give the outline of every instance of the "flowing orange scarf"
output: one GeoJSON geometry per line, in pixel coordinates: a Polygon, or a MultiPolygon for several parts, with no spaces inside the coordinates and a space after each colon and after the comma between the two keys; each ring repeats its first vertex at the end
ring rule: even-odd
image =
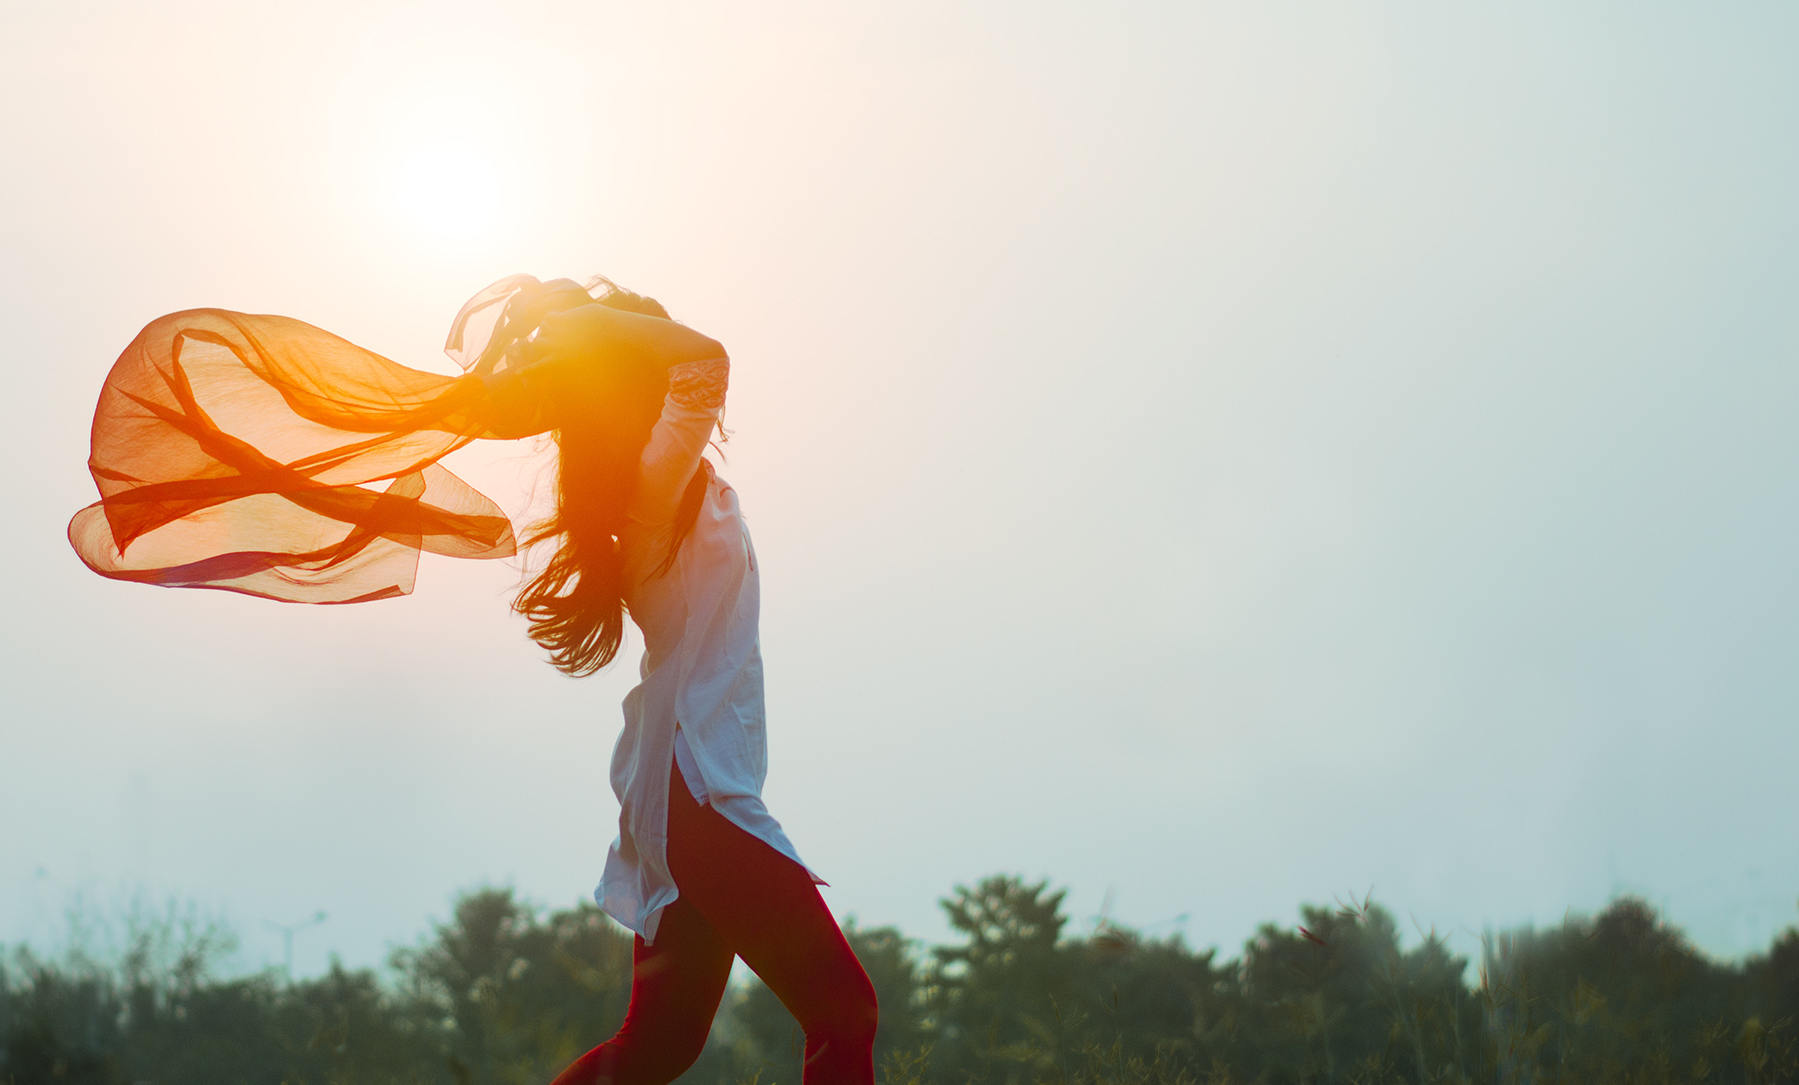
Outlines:
{"type": "Polygon", "coordinates": [[[68,538],[86,565],[105,577],[172,587],[216,588],[290,602],[355,603],[410,593],[421,550],[463,558],[500,558],[516,553],[514,529],[500,507],[437,463],[444,455],[476,439],[525,436],[496,411],[484,380],[494,364],[482,354],[512,296],[539,284],[529,276],[513,276],[478,293],[457,316],[446,350],[466,374],[451,378],[405,367],[296,319],[209,309],[173,313],[151,322],[124,351],[106,378],[95,413],[89,466],[102,500],[74,515],[68,538]]]}

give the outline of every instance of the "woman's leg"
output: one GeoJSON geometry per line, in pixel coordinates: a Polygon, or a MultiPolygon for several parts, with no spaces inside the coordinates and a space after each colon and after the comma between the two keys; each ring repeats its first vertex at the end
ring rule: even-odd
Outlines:
{"type": "Polygon", "coordinates": [[[873,1046],[877,1015],[874,989],[804,868],[706,806],[696,803],[677,770],[671,775],[668,860],[683,901],[690,902],[794,1015],[806,1033],[804,1085],[870,1085],[873,1080],[873,1046]]]}
{"type": "Polygon", "coordinates": [[[690,1067],[702,1051],[730,973],[734,954],[720,934],[683,895],[663,911],[654,945],[646,946],[640,936],[635,942],[631,1000],[624,1023],[610,1040],[588,1052],[559,1075],[551,1085],[666,1085],[690,1067]]]}

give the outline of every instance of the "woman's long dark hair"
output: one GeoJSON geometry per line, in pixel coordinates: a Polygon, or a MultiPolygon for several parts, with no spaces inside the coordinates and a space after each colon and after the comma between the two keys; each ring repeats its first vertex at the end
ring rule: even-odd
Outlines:
{"type": "MultiPolygon", "coordinates": [[[[553,542],[556,548],[542,569],[522,587],[512,609],[528,619],[531,638],[548,651],[552,665],[572,676],[590,675],[611,663],[621,647],[625,622],[623,558],[618,541],[638,473],[640,458],[661,410],[667,387],[667,371],[654,367],[596,368],[568,391],[574,401],[557,404],[558,428],[551,433],[558,449],[554,512],[528,529],[527,548],[553,542]]],[[[624,289],[602,278],[584,289],[569,281],[544,284],[544,292],[515,298],[503,332],[493,337],[496,351],[527,336],[549,312],[595,302],[620,309],[671,320],[666,310],[655,300],[624,289]]],[[[669,550],[657,573],[665,572],[695,523],[708,478],[704,464],[690,482],[677,510],[669,550]]]]}

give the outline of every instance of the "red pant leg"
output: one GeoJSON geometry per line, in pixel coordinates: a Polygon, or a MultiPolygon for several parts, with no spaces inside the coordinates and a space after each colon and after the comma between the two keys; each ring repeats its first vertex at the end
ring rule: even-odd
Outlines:
{"type": "Polygon", "coordinates": [[[731,949],[751,967],[794,1015],[806,1033],[804,1085],[873,1085],[873,1048],[877,1015],[874,989],[804,868],[706,806],[696,803],[677,769],[671,774],[668,863],[683,900],[698,909],[731,949]]]}
{"type": "Polygon", "coordinates": [[[635,942],[631,999],[624,1023],[610,1040],[588,1052],[559,1075],[551,1085],[666,1085],[690,1067],[702,1051],[728,979],[734,954],[718,932],[684,896],[663,911],[654,945],[646,946],[640,936],[635,942]]]}

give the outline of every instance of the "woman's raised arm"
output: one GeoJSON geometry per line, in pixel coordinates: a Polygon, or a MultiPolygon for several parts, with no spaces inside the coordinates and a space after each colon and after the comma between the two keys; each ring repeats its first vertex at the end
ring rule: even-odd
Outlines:
{"type": "Polygon", "coordinates": [[[672,320],[627,311],[598,303],[547,314],[534,338],[521,346],[521,359],[528,363],[541,359],[579,359],[588,364],[603,366],[652,366],[666,370],[676,365],[725,357],[724,347],[716,340],[672,320]]]}
{"type": "Polygon", "coordinates": [[[720,357],[676,364],[668,370],[669,381],[663,409],[642,456],[637,487],[627,508],[628,515],[649,526],[659,526],[673,522],[682,497],[699,466],[702,454],[723,410],[729,377],[729,359],[720,357]]]}
{"type": "Polygon", "coordinates": [[[482,377],[489,395],[488,423],[494,436],[514,438],[538,433],[558,425],[557,412],[587,401],[600,389],[616,392],[642,380],[659,388],[664,374],[692,364],[714,362],[726,358],[724,347],[716,340],[674,321],[595,303],[547,314],[533,337],[509,347],[505,367],[482,377]]]}

